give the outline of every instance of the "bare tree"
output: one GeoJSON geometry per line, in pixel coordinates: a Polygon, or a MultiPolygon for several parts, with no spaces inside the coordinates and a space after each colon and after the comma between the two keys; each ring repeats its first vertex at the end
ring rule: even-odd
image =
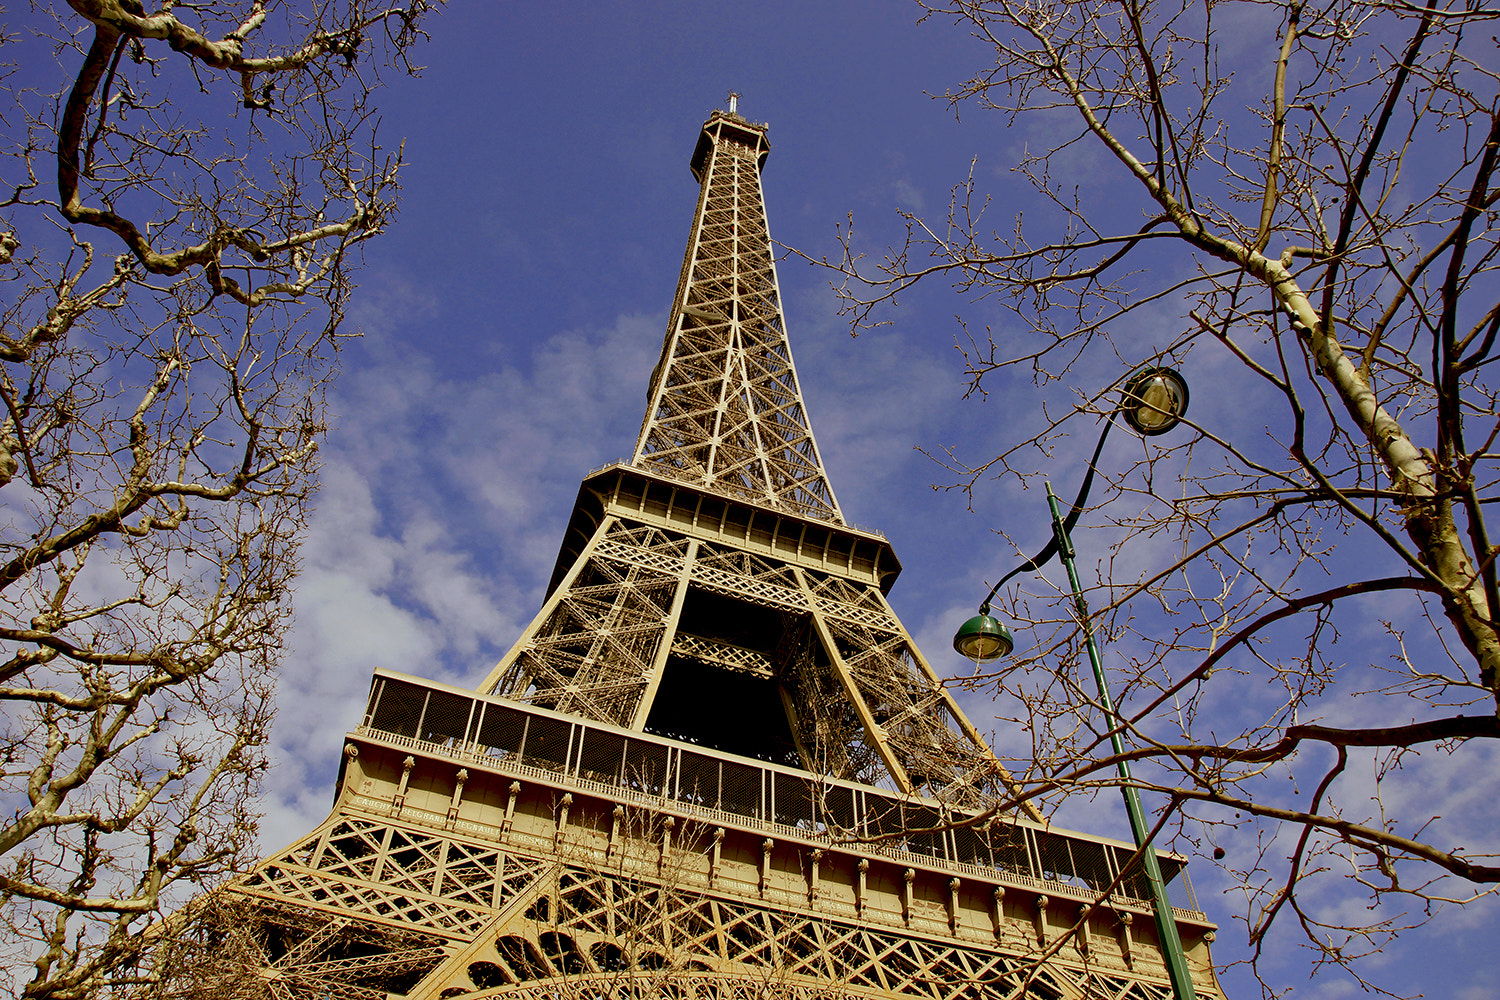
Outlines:
{"type": "Polygon", "coordinates": [[[408,72],[427,0],[279,5],[252,0],[145,9],[135,0],[71,0],[65,9],[36,5],[4,34],[3,184],[0,188],[0,278],[5,288],[0,336],[0,775],[0,967],[14,989],[29,997],[74,998],[139,981],[143,930],[176,902],[236,869],[254,843],[253,795],[262,772],[275,669],[287,624],[297,542],[314,485],[323,402],[360,244],[381,232],[394,210],[400,154],[378,144],[374,98],[384,71],[408,72]]]}
{"type": "MultiPolygon", "coordinates": [[[[1167,805],[1180,844],[1216,854],[1241,889],[1249,962],[1257,964],[1273,927],[1299,924],[1315,962],[1350,968],[1402,930],[1500,884],[1494,828],[1451,813],[1432,777],[1482,767],[1500,734],[1497,552],[1484,513],[1495,500],[1499,385],[1491,378],[1500,318],[1496,235],[1500,130],[1493,5],[1464,2],[1150,2],[1146,0],[934,0],[924,18],[955,23],[991,49],[995,62],[947,97],[956,110],[991,112],[1029,144],[1016,169],[1032,189],[1024,220],[973,171],[940,221],[907,216],[907,241],[868,267],[846,231],[838,284],[857,333],[916,282],[946,281],[971,299],[970,314],[990,330],[961,336],[972,391],[982,392],[1012,368],[1030,375],[1041,398],[1070,386],[1073,402],[991,460],[945,457],[964,490],[997,476],[1027,484],[1068,433],[1089,436],[1119,399],[1100,372],[1166,362],[1197,376],[1195,430],[1106,453],[1103,501],[1083,522],[1109,525],[1079,541],[1104,551],[1091,616],[1112,642],[1111,668],[1141,786],[1167,805]],[[1369,907],[1323,907],[1336,883],[1360,885],[1369,907]]],[[[1113,781],[1104,714],[1078,673],[1078,627],[1070,603],[1015,584],[1000,599],[1040,642],[1013,670],[974,677],[1020,705],[1038,759],[1026,778],[1032,793],[1052,800],[1113,781]]]]}

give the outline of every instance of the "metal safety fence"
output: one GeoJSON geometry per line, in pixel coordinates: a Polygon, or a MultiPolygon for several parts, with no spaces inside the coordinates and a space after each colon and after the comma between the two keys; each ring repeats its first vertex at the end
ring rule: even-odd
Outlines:
{"type": "MultiPolygon", "coordinates": [[[[1114,882],[1113,894],[1145,901],[1152,895],[1130,847],[1001,817],[973,824],[974,813],[949,809],[940,802],[684,744],[493,697],[464,692],[392,672],[376,672],[362,729],[491,762],[498,768],[533,769],[692,808],[737,817],[749,825],[839,842],[867,842],[872,852],[902,852],[954,864],[1098,893],[1114,882]]],[[[1163,876],[1188,913],[1198,910],[1180,857],[1158,854],[1163,876]]]]}

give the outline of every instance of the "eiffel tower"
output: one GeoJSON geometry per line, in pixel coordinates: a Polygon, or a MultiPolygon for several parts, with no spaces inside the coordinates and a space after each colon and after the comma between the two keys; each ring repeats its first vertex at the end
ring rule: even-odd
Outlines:
{"type": "MultiPolygon", "coordinates": [[[[765,128],[738,115],[733,101],[703,124],[690,164],[701,191],[635,455],[584,478],[541,611],[476,691],[382,669],[375,672],[364,717],[348,736],[332,814],[318,828],[265,860],[188,919],[173,959],[218,994],[312,1000],[410,998],[821,997],[1166,1000],[1171,994],[1133,846],[1051,827],[1034,811],[985,819],[1013,782],[905,631],[885,597],[901,567],[884,536],[845,523],[813,438],[786,335],[759,177],[769,150],[765,128]]],[[[1221,997],[1208,954],[1215,926],[1193,908],[1174,913],[1200,996],[1221,997]]],[[[1183,858],[1160,854],[1165,877],[1179,880],[1183,858]]]]}

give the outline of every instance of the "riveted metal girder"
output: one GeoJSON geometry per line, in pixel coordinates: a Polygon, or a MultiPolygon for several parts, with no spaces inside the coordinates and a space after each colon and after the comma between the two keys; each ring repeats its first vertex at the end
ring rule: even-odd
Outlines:
{"type": "Polygon", "coordinates": [[[826,477],[805,410],[787,339],[760,180],[766,150],[765,127],[719,111],[706,123],[693,163],[702,187],[662,353],[649,387],[649,401],[632,464],[773,508],[840,523],[843,517],[826,477]]]}

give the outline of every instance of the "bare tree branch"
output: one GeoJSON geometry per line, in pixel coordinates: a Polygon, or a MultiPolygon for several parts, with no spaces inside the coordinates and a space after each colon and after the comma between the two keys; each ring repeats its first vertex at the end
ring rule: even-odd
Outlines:
{"type": "Polygon", "coordinates": [[[1012,211],[1005,189],[987,192],[972,166],[940,224],[904,213],[905,241],[873,258],[842,228],[840,259],[805,257],[830,271],[853,331],[881,321],[883,307],[940,277],[969,303],[960,340],[972,393],[1026,374],[1042,396],[1066,390],[1066,406],[982,456],[947,455],[952,487],[977,495],[992,478],[1029,484],[1070,444],[1069,430],[1110,411],[1112,394],[1098,394],[1098,369],[1169,363],[1196,382],[1189,426],[1099,459],[1105,494],[1074,540],[1100,558],[1093,627],[1108,639],[1110,680],[1133,750],[1118,758],[1102,751],[1116,725],[1079,681],[1082,649],[1068,594],[1025,582],[999,597],[1034,645],[1005,668],[972,676],[1031,745],[1015,754],[1027,769],[1018,798],[1048,804],[1116,783],[1115,764],[1133,760],[1140,789],[1168,796],[1174,834],[1187,850],[1222,837],[1251,858],[1221,875],[1245,902],[1246,961],[1285,951],[1286,932],[1300,932],[1319,963],[1343,965],[1363,987],[1381,989],[1358,965],[1408,922],[1394,900],[1415,898],[1423,921],[1497,883],[1492,823],[1458,815],[1411,784],[1412,775],[1465,766],[1495,736],[1500,700],[1500,555],[1484,520],[1499,481],[1500,390],[1488,364],[1500,333],[1497,303],[1500,88],[1485,30],[1497,12],[1458,2],[1217,2],[937,0],[921,4],[927,22],[948,22],[987,45],[994,58],[943,98],[1028,125],[1029,147],[1015,168],[1046,211],[1012,211]],[[1367,892],[1368,920],[1320,920],[1328,893],[1367,892]],[[1088,147],[1100,154],[1087,177],[1069,173],[1070,158],[1088,147]],[[986,226],[983,215],[996,207],[1017,220],[1009,232],[986,226]]]}
{"type": "Polygon", "coordinates": [[[73,68],[50,92],[5,82],[4,217],[0,224],[0,277],[9,289],[0,316],[0,698],[0,858],[0,967],[25,997],[82,1000],[120,983],[150,984],[140,960],[164,911],[235,873],[254,848],[253,800],[261,776],[301,531],[315,485],[324,406],[360,243],[378,234],[394,214],[402,151],[381,146],[375,100],[385,72],[407,73],[429,3],[324,5],[292,10],[254,0],[145,10],[131,0],[74,0],[56,13],[36,8],[35,46],[62,38],[59,51],[29,61],[73,68]]]}

